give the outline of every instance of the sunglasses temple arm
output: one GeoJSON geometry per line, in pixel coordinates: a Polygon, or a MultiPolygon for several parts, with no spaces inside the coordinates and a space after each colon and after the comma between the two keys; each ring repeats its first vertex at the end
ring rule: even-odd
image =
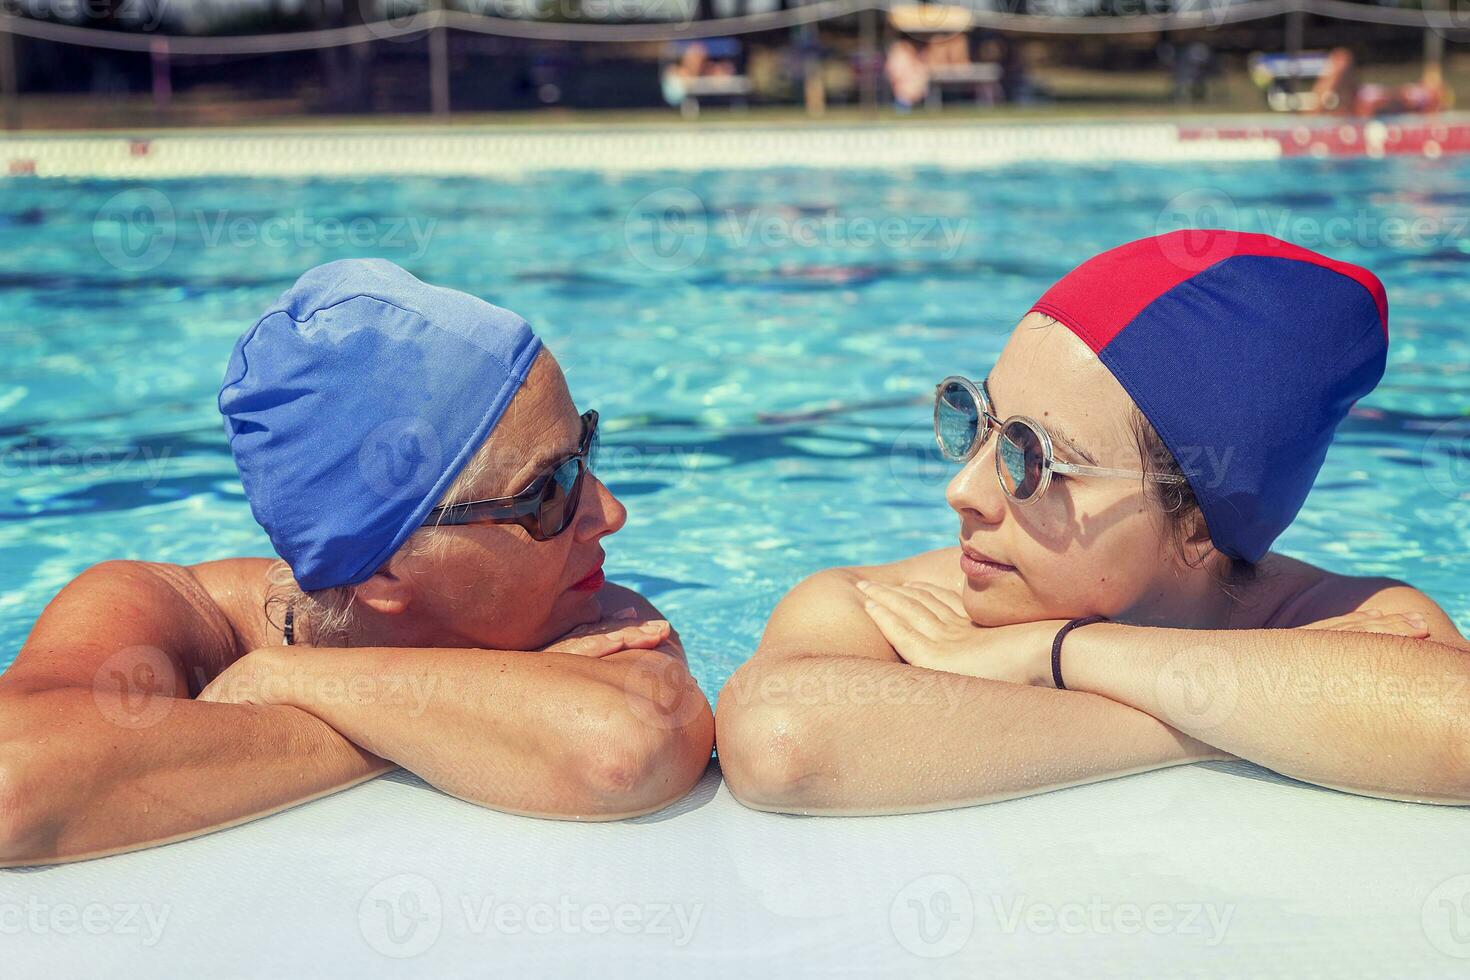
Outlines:
{"type": "Polygon", "coordinates": [[[1061,474],[1135,479],[1142,478],[1149,481],[1173,484],[1187,482],[1181,477],[1166,475],[1152,475],[1138,471],[1071,463],[1060,461],[1053,461],[1050,468],[1055,472],[1061,474]]]}

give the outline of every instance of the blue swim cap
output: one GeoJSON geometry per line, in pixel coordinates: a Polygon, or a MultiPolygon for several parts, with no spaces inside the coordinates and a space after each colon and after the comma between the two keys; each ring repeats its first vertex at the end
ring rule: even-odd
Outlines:
{"type": "Polygon", "coordinates": [[[358,583],[370,577],[411,535],[495,427],[543,346],[522,317],[464,293],[425,284],[388,260],[370,259],[334,261],[308,271],[236,342],[217,401],[233,455],[253,513],[302,588],[309,591],[358,583]]]}

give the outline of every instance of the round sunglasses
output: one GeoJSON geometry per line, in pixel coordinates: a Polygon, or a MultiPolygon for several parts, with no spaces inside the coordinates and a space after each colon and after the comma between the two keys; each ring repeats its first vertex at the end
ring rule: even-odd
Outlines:
{"type": "Polygon", "coordinates": [[[1029,417],[1017,415],[1003,420],[996,417],[983,381],[980,386],[963,377],[951,375],[936,386],[934,425],[936,441],[943,456],[953,462],[964,463],[976,455],[994,430],[999,432],[996,456],[997,477],[1007,496],[1019,503],[1028,504],[1041,498],[1050,485],[1053,474],[1141,479],[1162,483],[1184,483],[1183,477],[1073,463],[1056,459],[1051,435],[1040,423],[1029,417]]]}
{"type": "Polygon", "coordinates": [[[583,431],[578,451],[557,461],[521,491],[510,496],[471,501],[434,508],[426,517],[422,526],[450,526],[480,524],[515,524],[524,528],[533,539],[540,541],[548,540],[562,533],[575,518],[586,475],[593,470],[599,442],[597,429],[599,416],[595,410],[582,414],[583,431]]]}

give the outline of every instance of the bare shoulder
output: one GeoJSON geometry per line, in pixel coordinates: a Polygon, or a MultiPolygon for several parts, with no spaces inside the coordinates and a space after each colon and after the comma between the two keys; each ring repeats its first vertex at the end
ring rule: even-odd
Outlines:
{"type": "Polygon", "coordinates": [[[851,656],[896,661],[896,652],[864,610],[864,598],[855,585],[861,578],[895,585],[919,580],[953,588],[958,584],[958,547],[925,553],[882,565],[837,567],[814,573],[794,586],[777,605],[768,622],[758,650],[757,657],[822,656],[851,656]]]}
{"type": "Polygon", "coordinates": [[[902,560],[875,566],[861,566],[848,569],[855,579],[861,577],[886,584],[897,585],[914,582],[920,582],[950,589],[960,588],[964,583],[959,564],[961,549],[956,546],[921,553],[902,560]]]}
{"type": "Polygon", "coordinates": [[[1288,595],[1287,601],[1273,618],[1272,626],[1293,628],[1367,609],[1385,613],[1419,612],[1426,617],[1432,640],[1456,646],[1469,646],[1454,623],[1438,603],[1422,591],[1403,581],[1383,576],[1351,576],[1335,573],[1301,561],[1273,554],[1271,558],[1282,579],[1281,591],[1288,595]]]}
{"type": "Polygon", "coordinates": [[[41,614],[11,668],[5,674],[7,683],[34,687],[86,685],[115,658],[131,656],[152,669],[172,672],[176,696],[186,696],[197,674],[206,677],[228,658],[234,641],[228,621],[188,567],[164,563],[116,560],[93,565],[62,589],[41,614]]]}

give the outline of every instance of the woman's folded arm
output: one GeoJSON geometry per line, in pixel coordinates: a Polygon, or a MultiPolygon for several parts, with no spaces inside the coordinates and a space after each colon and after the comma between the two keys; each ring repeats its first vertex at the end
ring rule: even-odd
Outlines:
{"type": "Polygon", "coordinates": [[[932,810],[1000,800],[1188,762],[1231,757],[1139,711],[1097,695],[1049,690],[923,669],[900,662],[865,612],[855,584],[859,577],[909,579],[916,573],[910,562],[878,569],[824,571],[799,584],[777,607],[756,655],[736,672],[719,696],[716,741],[724,775],[737,799],[754,808],[808,813],[853,814],[932,810]]]}

